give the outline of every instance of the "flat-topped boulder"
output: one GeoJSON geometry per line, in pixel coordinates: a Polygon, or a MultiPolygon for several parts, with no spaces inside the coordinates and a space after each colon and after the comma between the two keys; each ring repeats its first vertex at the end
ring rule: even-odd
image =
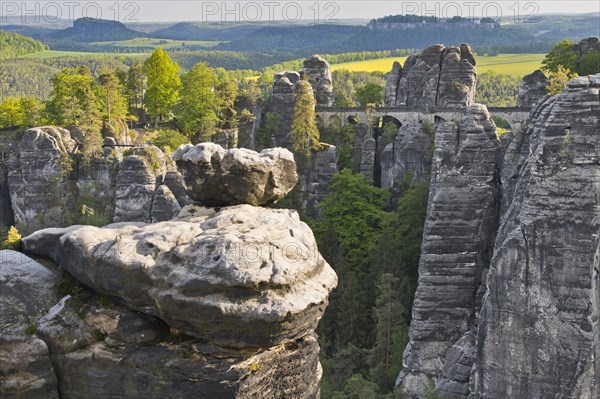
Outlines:
{"type": "Polygon", "coordinates": [[[183,176],[188,194],[192,199],[209,206],[222,206],[244,204],[248,204],[256,206],[271,204],[281,199],[291,191],[298,181],[296,166],[293,155],[289,150],[282,148],[272,148],[266,149],[259,153],[244,148],[227,150],[214,143],[203,143],[195,145],[188,144],[180,146],[172,156],[183,176]]]}
{"type": "MultiPolygon", "coordinates": [[[[77,280],[97,293],[114,298],[128,308],[158,317],[171,326],[189,335],[228,347],[268,347],[304,336],[314,330],[326,307],[329,293],[338,284],[335,273],[319,253],[311,229],[301,221],[295,211],[239,205],[224,208],[217,212],[213,209],[187,206],[176,220],[145,225],[121,223],[100,228],[87,226],[68,231],[51,243],[42,231],[24,240],[24,248],[38,254],[49,255],[77,280]],[[59,249],[48,251],[35,242],[41,241],[59,249]]],[[[54,229],[49,235],[56,237],[54,229]]]]}

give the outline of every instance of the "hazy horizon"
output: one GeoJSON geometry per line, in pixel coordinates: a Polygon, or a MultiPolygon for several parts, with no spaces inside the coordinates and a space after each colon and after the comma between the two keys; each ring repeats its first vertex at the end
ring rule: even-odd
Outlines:
{"type": "Polygon", "coordinates": [[[128,24],[134,23],[207,22],[289,22],[334,23],[338,20],[379,18],[386,15],[409,14],[447,18],[457,15],[476,18],[486,16],[494,18],[500,17],[512,19],[518,23],[531,16],[546,14],[569,15],[600,12],[600,2],[584,0],[568,1],[568,13],[564,9],[567,2],[555,0],[535,1],[468,1],[394,1],[390,0],[364,1],[354,0],[332,1],[268,1],[211,1],[179,0],[164,2],[158,0],[124,1],[45,1],[33,2],[3,1],[0,7],[0,23],[19,16],[27,23],[37,22],[33,14],[41,15],[40,23],[65,23],[81,17],[115,20],[128,24]]]}

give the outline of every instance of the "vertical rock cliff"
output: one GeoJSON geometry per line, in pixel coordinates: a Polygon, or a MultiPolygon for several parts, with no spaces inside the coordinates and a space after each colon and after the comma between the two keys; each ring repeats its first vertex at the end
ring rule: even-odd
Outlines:
{"type": "Polygon", "coordinates": [[[563,93],[546,100],[534,110],[526,132],[530,139],[521,150],[524,161],[520,166],[512,200],[501,222],[488,278],[479,331],[476,368],[473,377],[473,398],[516,397],[541,398],[550,396],[569,398],[597,398],[600,394],[600,330],[599,326],[600,296],[599,276],[600,264],[600,75],[573,79],[563,93]]]}
{"type": "Polygon", "coordinates": [[[437,128],[429,205],[423,240],[419,277],[403,370],[397,382],[410,398],[422,397],[425,384],[432,380],[439,392],[448,397],[493,398],[596,398],[600,393],[600,328],[599,323],[600,297],[600,74],[573,79],[561,94],[539,101],[532,111],[525,130],[512,136],[501,157],[493,125],[484,106],[469,106],[458,127],[447,123],[437,128]]]}
{"type": "Polygon", "coordinates": [[[485,106],[475,104],[469,106],[458,125],[451,122],[440,125],[436,131],[428,209],[424,232],[419,271],[419,280],[414,302],[409,337],[410,341],[404,353],[404,368],[397,381],[409,397],[422,397],[425,385],[432,379],[438,383],[438,389],[449,394],[463,395],[468,393],[468,384],[474,346],[474,336],[479,308],[478,293],[488,267],[497,225],[497,214],[499,207],[499,177],[500,147],[493,121],[485,106]]]}

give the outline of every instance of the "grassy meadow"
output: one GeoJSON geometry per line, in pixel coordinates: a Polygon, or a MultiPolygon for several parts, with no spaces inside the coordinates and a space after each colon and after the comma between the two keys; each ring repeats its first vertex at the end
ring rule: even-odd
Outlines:
{"type": "MultiPolygon", "coordinates": [[[[521,77],[534,71],[541,66],[541,62],[545,55],[543,54],[503,54],[495,56],[476,56],[478,73],[482,73],[492,71],[513,76],[521,77]]],[[[352,71],[360,71],[373,72],[377,71],[386,73],[390,71],[394,61],[399,61],[402,65],[407,57],[392,57],[338,64],[331,65],[332,71],[344,69],[352,71]]]]}

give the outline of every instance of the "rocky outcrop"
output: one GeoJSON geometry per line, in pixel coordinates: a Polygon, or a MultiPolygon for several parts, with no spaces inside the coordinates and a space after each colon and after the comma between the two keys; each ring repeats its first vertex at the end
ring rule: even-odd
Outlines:
{"type": "Polygon", "coordinates": [[[546,100],[533,111],[519,157],[524,160],[518,172],[512,200],[501,221],[490,269],[479,329],[477,362],[473,377],[473,398],[509,396],[539,398],[549,396],[571,398],[594,398],[600,396],[600,360],[598,286],[600,260],[600,160],[598,128],[600,121],[600,75],[573,79],[563,93],[546,100]]]}
{"type": "Polygon", "coordinates": [[[537,70],[532,73],[523,77],[520,83],[516,107],[532,107],[542,98],[547,95],[546,88],[549,82],[544,73],[539,70],[537,70]]]}
{"type": "MultiPolygon", "coordinates": [[[[401,180],[409,173],[412,175],[412,182],[417,184],[422,182],[429,178],[431,172],[432,152],[432,138],[422,123],[407,123],[400,128],[394,139],[394,142],[389,144],[383,149],[381,157],[381,188],[397,188],[401,180]]],[[[433,130],[433,125],[426,128],[433,130]]]]}
{"type": "Polygon", "coordinates": [[[573,49],[578,55],[579,59],[580,59],[587,54],[591,52],[600,52],[600,40],[596,37],[589,37],[581,40],[580,42],[573,45],[573,49]]]}
{"type": "Polygon", "coordinates": [[[302,191],[306,193],[306,203],[305,207],[307,215],[316,218],[320,217],[322,212],[317,205],[322,201],[326,194],[330,192],[330,188],[334,174],[337,173],[337,151],[335,146],[321,143],[321,148],[313,152],[310,159],[311,165],[308,171],[305,181],[306,187],[302,187],[302,191]]]}
{"type": "Polygon", "coordinates": [[[64,234],[53,244],[60,249],[52,253],[43,249],[35,242],[45,240],[43,231],[23,240],[25,247],[43,255],[55,255],[54,260],[79,281],[95,291],[115,298],[129,308],[158,317],[182,332],[223,346],[240,348],[273,346],[285,340],[292,340],[303,336],[315,328],[327,303],[328,292],[335,286],[335,274],[318,253],[312,233],[295,212],[240,205],[224,208],[218,212],[205,208],[186,208],[183,215],[176,220],[146,225],[110,225],[104,228],[83,227],[64,234]]]}
{"type": "Polygon", "coordinates": [[[289,72],[282,72],[275,75],[271,97],[266,107],[265,112],[271,112],[274,116],[276,129],[273,137],[269,138],[273,146],[289,147],[291,142],[290,133],[290,129],[295,101],[296,83],[300,81],[300,73],[293,71],[289,72]]]}
{"type": "Polygon", "coordinates": [[[525,130],[512,134],[503,148],[503,160],[499,162],[497,145],[491,122],[485,117],[473,117],[473,113],[484,115],[483,108],[470,106],[458,129],[447,123],[438,127],[428,213],[423,240],[419,277],[403,370],[397,380],[409,397],[421,397],[428,381],[433,380],[438,391],[447,397],[492,398],[506,397],[525,398],[596,398],[600,393],[600,360],[598,286],[600,263],[600,160],[598,128],[600,124],[600,75],[572,79],[562,94],[541,100],[533,107],[525,130]],[[465,160],[459,155],[469,148],[473,151],[465,160]],[[488,141],[473,141],[488,136],[488,141]]]}
{"type": "Polygon", "coordinates": [[[364,142],[362,146],[360,160],[360,167],[359,171],[365,178],[368,182],[373,182],[374,178],[375,165],[376,151],[376,141],[373,137],[368,137],[364,142]]]}
{"type": "Polygon", "coordinates": [[[500,147],[493,121],[485,106],[477,104],[468,107],[458,126],[452,122],[441,124],[436,131],[428,209],[424,232],[419,270],[419,279],[413,307],[409,336],[410,341],[404,353],[403,370],[397,381],[409,398],[423,397],[424,388],[430,379],[435,381],[439,390],[448,395],[464,395],[468,393],[469,360],[475,350],[473,336],[477,326],[477,319],[480,303],[477,299],[490,261],[496,229],[500,195],[499,180],[500,147]]]}
{"type": "Polygon", "coordinates": [[[304,60],[303,65],[303,72],[312,87],[317,105],[331,107],[333,104],[333,92],[332,77],[329,63],[324,59],[318,55],[314,55],[304,60]]]}
{"type": "Polygon", "coordinates": [[[9,165],[8,184],[15,221],[20,231],[31,232],[46,226],[60,225],[62,221],[67,202],[65,194],[68,190],[67,177],[71,169],[70,154],[74,151],[76,144],[67,130],[50,126],[30,129],[25,132],[21,141],[17,157],[13,165],[9,165]]]}
{"type": "Polygon", "coordinates": [[[281,148],[264,149],[260,154],[254,151],[246,149],[234,149],[226,150],[214,143],[202,143],[195,146],[190,144],[180,146],[172,156],[177,165],[182,172],[189,196],[193,199],[209,206],[233,205],[238,204],[265,205],[275,202],[285,196],[296,185],[298,178],[293,154],[289,150],[281,148]]]}
{"type": "Polygon", "coordinates": [[[390,107],[401,106],[412,108],[431,108],[435,107],[460,108],[465,107],[472,103],[474,99],[476,73],[474,56],[469,45],[463,44],[459,47],[446,47],[442,45],[432,46],[426,49],[418,56],[411,56],[406,60],[403,68],[395,63],[388,76],[384,93],[385,105],[390,107]]]}
{"type": "Polygon", "coordinates": [[[28,129],[10,151],[4,151],[5,156],[0,166],[0,184],[1,222],[9,227],[13,223],[24,236],[42,228],[66,226],[78,223],[87,223],[99,225],[122,221],[140,221],[165,220],[175,217],[181,208],[190,202],[178,172],[162,151],[153,146],[136,147],[129,150],[130,154],[124,157],[122,151],[114,147],[115,140],[109,137],[105,139],[104,155],[86,162],[81,161],[76,141],[72,139],[68,130],[49,126],[28,129]],[[176,205],[169,194],[164,193],[170,189],[176,200],[176,205]]]}
{"type": "MultiPolygon", "coordinates": [[[[318,397],[321,369],[318,358],[319,347],[312,330],[295,339],[282,341],[270,347],[249,347],[241,349],[221,347],[213,343],[183,335],[158,318],[134,311],[105,297],[100,297],[68,278],[61,278],[49,269],[19,253],[0,250],[0,330],[3,338],[0,342],[0,397],[65,398],[112,398],[126,395],[133,398],[152,397],[197,398],[199,393],[212,398],[281,398],[306,399],[318,397]]],[[[242,292],[226,291],[220,295],[233,294],[243,301],[246,295],[242,292]]]]}

